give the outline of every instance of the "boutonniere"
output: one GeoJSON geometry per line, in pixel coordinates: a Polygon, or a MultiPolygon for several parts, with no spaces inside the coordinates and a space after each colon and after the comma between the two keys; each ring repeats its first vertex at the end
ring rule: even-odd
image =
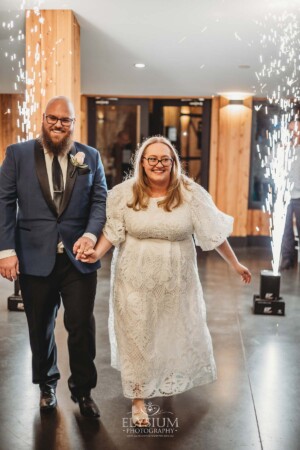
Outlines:
{"type": "Polygon", "coordinates": [[[71,163],[74,167],[72,172],[70,176],[73,177],[74,174],[76,169],[80,170],[83,174],[85,173],[89,173],[90,171],[89,167],[88,165],[84,163],[85,155],[86,154],[82,152],[78,152],[74,155],[70,154],[70,159],[71,163]]]}

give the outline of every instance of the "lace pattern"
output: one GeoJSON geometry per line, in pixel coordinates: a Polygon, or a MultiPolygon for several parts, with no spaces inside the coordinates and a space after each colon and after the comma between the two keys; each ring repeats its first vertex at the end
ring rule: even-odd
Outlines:
{"type": "Polygon", "coordinates": [[[105,227],[105,234],[117,247],[114,252],[112,267],[109,326],[112,366],[120,370],[124,395],[129,398],[147,398],[173,395],[217,379],[211,339],[206,322],[206,313],[202,290],[198,274],[195,246],[192,236],[193,232],[201,244],[207,250],[222,243],[230,231],[232,219],[218,211],[207,192],[194,183],[184,204],[171,212],[166,212],[157,206],[157,199],[150,199],[148,210],[136,212],[126,206],[131,194],[131,179],[115,187],[109,194],[108,199],[107,223],[105,227]]]}

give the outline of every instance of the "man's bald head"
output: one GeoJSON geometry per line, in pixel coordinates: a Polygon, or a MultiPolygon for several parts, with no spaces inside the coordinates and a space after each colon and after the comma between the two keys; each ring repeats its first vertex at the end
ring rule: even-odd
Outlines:
{"type": "Polygon", "coordinates": [[[61,107],[68,110],[69,111],[69,115],[67,115],[71,118],[75,118],[75,109],[73,104],[69,98],[65,96],[58,96],[51,98],[48,102],[45,109],[45,115],[47,115],[49,110],[53,108],[54,103],[56,106],[61,105],[61,107]]]}

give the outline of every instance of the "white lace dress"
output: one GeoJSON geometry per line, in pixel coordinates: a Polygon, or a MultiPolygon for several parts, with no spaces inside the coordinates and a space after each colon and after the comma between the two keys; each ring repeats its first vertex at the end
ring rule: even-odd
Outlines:
{"type": "Polygon", "coordinates": [[[202,290],[198,274],[194,237],[197,244],[204,250],[211,250],[221,244],[231,232],[233,219],[218,210],[209,195],[201,186],[193,182],[191,191],[186,192],[186,202],[169,213],[157,206],[157,198],[151,198],[147,211],[136,211],[126,206],[132,195],[132,180],[128,180],[116,186],[109,192],[107,207],[107,221],[104,231],[105,236],[115,247],[112,266],[109,327],[112,366],[120,370],[124,395],[129,398],[148,398],[160,396],[169,396],[183,392],[193,387],[211,382],[216,379],[216,370],[211,339],[206,322],[206,313],[202,290]]]}

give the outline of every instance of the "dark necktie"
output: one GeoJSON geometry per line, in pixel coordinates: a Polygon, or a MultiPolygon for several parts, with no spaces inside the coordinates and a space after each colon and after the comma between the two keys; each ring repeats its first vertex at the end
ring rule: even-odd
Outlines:
{"type": "Polygon", "coordinates": [[[57,156],[53,157],[52,167],[52,171],[53,193],[53,200],[55,204],[57,212],[59,212],[60,206],[62,201],[64,189],[63,178],[61,167],[58,160],[57,156]]]}

